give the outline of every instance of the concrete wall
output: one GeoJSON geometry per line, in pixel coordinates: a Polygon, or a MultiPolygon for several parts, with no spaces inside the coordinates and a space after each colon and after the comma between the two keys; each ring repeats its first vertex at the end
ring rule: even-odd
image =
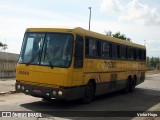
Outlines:
{"type": "Polygon", "coordinates": [[[0,52],[0,78],[9,77],[15,77],[16,71],[16,66],[19,56],[18,54],[8,53],[4,52],[0,52]]]}

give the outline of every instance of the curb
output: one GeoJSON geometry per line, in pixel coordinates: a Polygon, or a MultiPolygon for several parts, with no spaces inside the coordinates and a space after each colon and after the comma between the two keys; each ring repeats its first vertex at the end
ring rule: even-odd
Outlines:
{"type": "Polygon", "coordinates": [[[6,95],[18,93],[15,91],[7,91],[5,92],[0,92],[0,95],[6,95]]]}

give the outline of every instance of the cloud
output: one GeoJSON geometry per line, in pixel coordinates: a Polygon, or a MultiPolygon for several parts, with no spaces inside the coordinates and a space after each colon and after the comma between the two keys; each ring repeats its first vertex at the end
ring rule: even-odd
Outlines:
{"type": "Polygon", "coordinates": [[[120,21],[114,22],[115,21],[106,22],[106,20],[95,20],[97,21],[93,21],[94,25],[92,25],[92,30],[96,32],[98,31],[100,33],[105,34],[104,30],[105,31],[111,30],[114,33],[118,31],[125,34],[127,36],[132,39],[132,42],[135,43],[143,45],[145,44],[145,40],[146,41],[147,55],[147,56],[151,57],[152,56],[156,57],[160,57],[159,51],[160,53],[160,46],[159,48],[160,42],[160,35],[159,37],[160,30],[159,26],[141,26],[133,24],[129,24],[121,23],[120,21]]]}
{"type": "Polygon", "coordinates": [[[132,22],[135,23],[143,25],[160,25],[160,14],[158,12],[156,8],[152,8],[148,6],[150,5],[140,3],[138,0],[133,0],[133,1],[129,3],[126,7],[127,14],[125,15],[123,15],[119,16],[119,20],[124,21],[132,22]]]}
{"type": "Polygon", "coordinates": [[[72,14],[67,14],[60,12],[52,11],[48,9],[40,9],[40,8],[23,5],[24,4],[21,5],[13,3],[10,3],[6,4],[1,4],[0,7],[0,23],[1,29],[3,29],[4,30],[0,32],[0,41],[7,44],[8,46],[8,50],[7,48],[6,52],[10,52],[19,53],[21,46],[23,38],[24,33],[26,28],[31,27],[70,27],[81,26],[85,28],[89,28],[88,27],[87,21],[85,25],[86,18],[84,16],[74,15],[74,20],[72,14]],[[82,22],[77,22],[80,21],[82,22]]]}
{"type": "Polygon", "coordinates": [[[116,11],[117,12],[122,10],[122,6],[121,6],[119,1],[117,0],[102,0],[100,7],[101,12],[102,11],[109,12],[115,12],[116,11]]]}
{"type": "Polygon", "coordinates": [[[113,12],[117,13],[118,12],[117,16],[119,21],[123,22],[134,23],[140,25],[160,25],[160,13],[158,13],[158,11],[154,6],[153,8],[151,7],[147,4],[143,4],[138,0],[133,0],[127,4],[120,2],[120,0],[102,0],[100,6],[101,6],[100,9],[102,11],[109,12],[113,12]]]}

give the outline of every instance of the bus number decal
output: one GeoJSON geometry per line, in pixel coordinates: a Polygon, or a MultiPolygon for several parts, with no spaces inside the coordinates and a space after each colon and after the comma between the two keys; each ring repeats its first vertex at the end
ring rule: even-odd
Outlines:
{"type": "Polygon", "coordinates": [[[25,75],[29,75],[29,72],[25,71],[19,71],[19,74],[25,75]]]}

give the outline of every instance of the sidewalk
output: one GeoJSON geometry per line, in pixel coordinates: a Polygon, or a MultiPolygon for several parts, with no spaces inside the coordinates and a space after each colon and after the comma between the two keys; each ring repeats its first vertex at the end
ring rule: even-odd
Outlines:
{"type": "Polygon", "coordinates": [[[9,93],[14,93],[15,91],[15,80],[16,82],[15,78],[0,78],[0,95],[1,95],[9,93]]]}

